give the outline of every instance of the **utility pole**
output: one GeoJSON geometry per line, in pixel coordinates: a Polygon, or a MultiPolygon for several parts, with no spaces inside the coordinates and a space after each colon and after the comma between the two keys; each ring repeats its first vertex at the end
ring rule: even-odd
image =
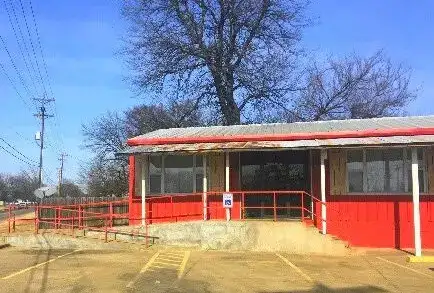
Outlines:
{"type": "Polygon", "coordinates": [[[59,174],[58,189],[58,196],[60,197],[62,194],[63,175],[64,162],[65,158],[68,155],[65,153],[61,153],[59,159],[61,163],[59,170],[59,174]]]}
{"type": "Polygon", "coordinates": [[[39,112],[33,115],[41,119],[40,145],[40,149],[39,168],[39,178],[38,176],[39,183],[39,187],[43,186],[42,178],[43,162],[43,155],[44,141],[45,123],[45,119],[48,118],[53,117],[53,115],[46,114],[46,111],[45,104],[54,101],[54,99],[47,99],[45,94],[43,98],[36,98],[33,100],[40,102],[41,104],[40,108],[40,112],[39,112]]]}

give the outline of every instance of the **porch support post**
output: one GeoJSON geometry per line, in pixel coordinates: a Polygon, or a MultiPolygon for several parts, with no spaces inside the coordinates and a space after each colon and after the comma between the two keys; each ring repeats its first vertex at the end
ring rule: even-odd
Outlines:
{"type": "Polygon", "coordinates": [[[206,221],[208,217],[207,212],[207,157],[204,153],[203,158],[203,220],[206,221]]]}
{"type": "Polygon", "coordinates": [[[421,242],[420,221],[420,212],[419,195],[420,197],[419,190],[419,168],[418,163],[417,148],[412,148],[412,192],[413,204],[414,226],[414,230],[415,256],[421,256],[421,242]]]}
{"type": "MultiPolygon", "coordinates": [[[[225,191],[228,192],[229,192],[230,187],[229,176],[230,169],[229,168],[229,152],[225,152],[225,191]]],[[[231,216],[230,213],[230,208],[226,208],[226,220],[229,221],[231,216]]]]}
{"type": "Polygon", "coordinates": [[[321,149],[321,160],[320,171],[321,199],[321,212],[322,230],[322,234],[326,234],[327,229],[326,224],[326,182],[325,165],[325,161],[327,157],[327,150],[325,149],[321,149]]]}
{"type": "Polygon", "coordinates": [[[146,225],[146,193],[147,189],[148,169],[148,155],[145,155],[144,158],[141,163],[141,172],[142,176],[141,181],[141,225],[144,226],[146,225]]]}

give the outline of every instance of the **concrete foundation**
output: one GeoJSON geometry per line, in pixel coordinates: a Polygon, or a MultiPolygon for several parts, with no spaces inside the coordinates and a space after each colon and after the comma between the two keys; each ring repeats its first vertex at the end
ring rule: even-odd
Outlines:
{"type": "MultiPolygon", "coordinates": [[[[111,249],[109,250],[118,249],[130,249],[134,246],[129,245],[126,243],[113,242],[105,243],[100,239],[87,238],[80,236],[73,237],[69,235],[56,234],[52,233],[30,234],[21,234],[17,233],[6,236],[2,236],[0,240],[0,244],[6,244],[15,247],[30,249],[83,249],[92,250],[111,249]]],[[[142,247],[135,247],[139,249],[142,247]]]]}
{"type": "MultiPolygon", "coordinates": [[[[245,221],[241,222],[233,221],[228,222],[222,221],[199,221],[195,222],[190,222],[159,224],[148,225],[148,234],[157,237],[156,243],[161,244],[191,247],[192,246],[204,249],[229,250],[276,252],[280,251],[298,254],[346,255],[351,252],[346,243],[331,236],[320,234],[316,228],[307,226],[300,222],[277,222],[255,221],[245,221]]],[[[144,227],[125,227],[126,230],[138,230],[144,234],[144,227]]]]}

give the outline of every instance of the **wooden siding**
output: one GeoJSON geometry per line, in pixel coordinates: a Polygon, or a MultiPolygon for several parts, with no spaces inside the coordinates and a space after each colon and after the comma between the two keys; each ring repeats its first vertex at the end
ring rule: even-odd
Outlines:
{"type": "Polygon", "coordinates": [[[214,153],[209,155],[208,154],[209,174],[209,182],[208,191],[221,191],[225,189],[225,158],[224,153],[214,153]]]}
{"type": "Polygon", "coordinates": [[[347,193],[347,182],[346,155],[346,150],[338,149],[336,150],[330,150],[328,154],[329,156],[328,160],[330,165],[330,193],[333,195],[342,195],[347,193]]]}

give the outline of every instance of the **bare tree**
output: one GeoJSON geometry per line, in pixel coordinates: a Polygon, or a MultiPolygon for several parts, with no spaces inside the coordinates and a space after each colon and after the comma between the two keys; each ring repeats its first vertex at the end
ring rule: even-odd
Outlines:
{"type": "Polygon", "coordinates": [[[114,112],[108,112],[104,115],[95,119],[88,124],[82,126],[84,138],[84,147],[90,149],[94,154],[94,159],[86,166],[82,166],[82,180],[87,183],[90,196],[95,196],[114,195],[121,196],[126,194],[128,186],[128,162],[127,158],[122,156],[116,157],[115,154],[125,149],[127,138],[145,133],[162,128],[172,128],[194,126],[199,126],[205,123],[202,117],[202,113],[198,111],[192,100],[185,100],[181,102],[177,101],[173,101],[168,105],[139,105],[120,113],[114,112]]]}
{"type": "Polygon", "coordinates": [[[294,103],[289,120],[302,120],[307,121],[318,120],[357,118],[369,118],[402,114],[406,105],[416,97],[416,91],[410,88],[410,79],[411,73],[409,69],[400,64],[394,64],[381,50],[369,57],[363,58],[354,54],[340,60],[329,59],[323,67],[315,63],[308,71],[306,86],[294,103]]]}
{"type": "Polygon", "coordinates": [[[131,0],[125,2],[123,13],[131,25],[128,35],[125,52],[130,66],[134,71],[133,83],[141,90],[151,92],[162,92],[178,99],[193,99],[196,106],[217,109],[223,124],[240,124],[242,111],[252,111],[265,103],[279,107],[286,104],[284,98],[288,92],[297,88],[291,77],[296,67],[296,60],[300,52],[298,46],[304,27],[310,22],[303,16],[308,0],[131,0]]]}

